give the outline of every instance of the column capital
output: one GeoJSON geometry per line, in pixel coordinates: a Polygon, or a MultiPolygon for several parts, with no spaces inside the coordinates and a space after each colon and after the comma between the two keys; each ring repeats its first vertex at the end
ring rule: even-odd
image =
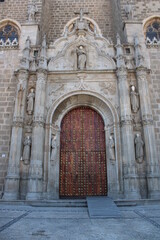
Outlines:
{"type": "Polygon", "coordinates": [[[36,74],[42,74],[47,75],[48,71],[46,70],[48,69],[38,68],[36,72],[38,73],[36,74]]]}
{"type": "Polygon", "coordinates": [[[121,126],[128,125],[132,125],[133,123],[133,119],[132,115],[123,115],[125,116],[121,116],[121,126]]]}
{"type": "Polygon", "coordinates": [[[122,68],[118,68],[116,73],[117,73],[118,80],[121,81],[119,80],[123,81],[121,80],[126,80],[128,73],[126,68],[124,67],[120,67],[122,68]]]}
{"type": "Polygon", "coordinates": [[[13,120],[12,126],[14,127],[17,127],[22,128],[24,125],[24,118],[22,117],[15,117],[14,115],[13,120]]]}
{"type": "Polygon", "coordinates": [[[144,67],[137,67],[136,70],[136,74],[138,78],[141,77],[146,77],[147,73],[148,73],[148,69],[144,67]]]}
{"type": "Polygon", "coordinates": [[[149,125],[153,125],[153,118],[152,114],[146,114],[142,116],[142,122],[143,126],[149,125]]]}
{"type": "Polygon", "coordinates": [[[34,116],[33,123],[33,127],[44,127],[45,123],[45,121],[44,116],[34,116]]]}

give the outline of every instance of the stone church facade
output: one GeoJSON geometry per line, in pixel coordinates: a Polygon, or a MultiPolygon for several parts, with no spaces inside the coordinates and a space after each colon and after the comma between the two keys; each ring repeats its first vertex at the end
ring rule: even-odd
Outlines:
{"type": "Polygon", "coordinates": [[[1,198],[8,200],[35,200],[67,198],[83,198],[87,196],[107,195],[115,199],[160,199],[160,194],[160,34],[160,5],[159,0],[134,1],[116,0],[83,1],[71,0],[62,1],[54,0],[25,0],[19,1],[5,0],[0,2],[0,188],[1,198]]]}

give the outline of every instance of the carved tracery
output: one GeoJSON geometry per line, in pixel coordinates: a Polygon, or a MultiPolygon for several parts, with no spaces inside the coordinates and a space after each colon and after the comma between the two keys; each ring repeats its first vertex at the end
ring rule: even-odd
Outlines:
{"type": "Polygon", "coordinates": [[[1,27],[0,28],[0,47],[5,47],[18,46],[19,39],[19,35],[18,30],[12,23],[8,22],[6,24],[1,27]]]}

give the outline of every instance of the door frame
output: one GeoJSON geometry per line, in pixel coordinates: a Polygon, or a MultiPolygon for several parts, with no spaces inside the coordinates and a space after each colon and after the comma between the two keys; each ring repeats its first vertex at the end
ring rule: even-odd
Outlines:
{"type": "Polygon", "coordinates": [[[61,122],[63,118],[68,112],[74,108],[81,106],[86,106],[90,107],[99,113],[104,121],[105,127],[106,151],[107,172],[108,192],[108,196],[115,198],[119,198],[123,191],[122,161],[121,150],[120,132],[120,128],[119,119],[117,111],[113,106],[110,101],[100,95],[96,93],[89,93],[85,91],[77,91],[66,95],[56,101],[52,106],[48,113],[46,124],[45,141],[44,166],[44,192],[46,192],[46,198],[51,199],[59,199],[59,184],[60,146],[60,140],[61,122]],[[116,159],[114,164],[109,161],[109,148],[109,138],[110,134],[114,134],[115,139],[116,159]],[[51,139],[53,133],[56,137],[57,145],[55,152],[55,160],[53,161],[50,160],[51,150],[51,139]]]}

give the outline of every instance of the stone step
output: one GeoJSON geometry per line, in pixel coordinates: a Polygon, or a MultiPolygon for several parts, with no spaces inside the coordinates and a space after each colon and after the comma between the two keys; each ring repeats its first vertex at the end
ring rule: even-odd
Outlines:
{"type": "Polygon", "coordinates": [[[114,201],[117,206],[120,207],[128,207],[137,206],[152,205],[160,205],[160,199],[140,199],[136,200],[132,199],[134,200],[116,200],[114,201]]]}
{"type": "Polygon", "coordinates": [[[95,218],[93,219],[102,218],[121,218],[122,216],[120,211],[112,199],[108,197],[87,197],[88,210],[90,218],[95,218]]]}
{"type": "Polygon", "coordinates": [[[0,200],[0,205],[21,205],[37,207],[87,207],[87,201],[85,200],[81,200],[81,199],[79,200],[44,200],[34,201],[22,200],[12,201],[0,200]]]}

